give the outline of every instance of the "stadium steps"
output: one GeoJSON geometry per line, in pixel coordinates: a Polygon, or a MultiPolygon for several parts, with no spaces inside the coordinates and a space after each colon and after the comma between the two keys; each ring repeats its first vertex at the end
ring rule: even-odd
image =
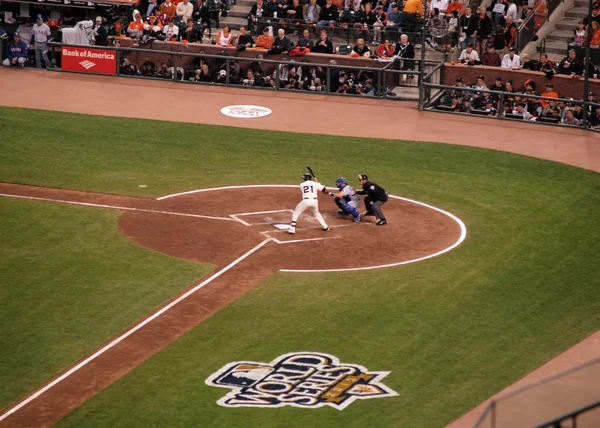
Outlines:
{"type": "MultiPolygon", "coordinates": [[[[587,14],[587,0],[575,0],[574,6],[565,13],[564,18],[557,22],[553,30],[545,37],[546,41],[545,50],[549,58],[553,61],[560,61],[566,54],[568,42],[572,39],[574,30],[587,14]]],[[[541,49],[538,44],[538,51],[541,49]]]]}

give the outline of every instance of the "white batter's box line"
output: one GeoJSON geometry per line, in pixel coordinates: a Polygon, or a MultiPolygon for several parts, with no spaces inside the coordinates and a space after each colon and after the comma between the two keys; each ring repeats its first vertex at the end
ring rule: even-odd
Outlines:
{"type": "Polygon", "coordinates": [[[199,189],[178,193],[164,196],[156,199],[158,200],[162,200],[179,196],[212,191],[221,190],[252,188],[276,187],[281,188],[299,188],[298,184],[294,185],[276,184],[259,184],[255,185],[240,185],[219,187],[217,188],[199,189]]]}
{"type": "Polygon", "coordinates": [[[240,222],[246,226],[260,225],[269,224],[273,224],[269,222],[253,223],[249,223],[239,218],[241,216],[248,216],[266,214],[279,213],[284,212],[293,213],[293,210],[287,209],[281,210],[262,211],[258,212],[251,212],[231,214],[229,216],[236,221],[240,222]]]}
{"type": "Polygon", "coordinates": [[[89,203],[63,200],[57,199],[37,197],[17,195],[7,194],[0,194],[2,196],[12,198],[50,202],[74,205],[110,209],[128,211],[132,211],[153,213],[188,217],[230,221],[237,221],[233,219],[225,217],[216,217],[197,214],[183,213],[167,211],[138,208],[126,207],[102,204],[89,203]]]}
{"type": "Polygon", "coordinates": [[[262,235],[266,237],[271,239],[274,242],[281,245],[285,244],[298,243],[305,242],[318,241],[336,239],[342,238],[340,236],[330,237],[310,238],[302,239],[298,239],[286,241],[281,241],[275,238],[270,236],[269,232],[261,232],[262,235]]]}
{"type": "MultiPolygon", "coordinates": [[[[367,222],[360,222],[354,223],[352,222],[348,224],[329,226],[331,230],[349,227],[355,227],[364,226],[375,225],[375,223],[367,222]]],[[[275,233],[288,233],[287,230],[271,230],[273,231],[261,232],[262,234],[275,233]]],[[[310,230],[309,228],[303,229],[305,228],[298,228],[297,226],[296,230],[299,231],[306,230],[310,230]]],[[[338,238],[340,237],[335,237],[338,238]]]]}

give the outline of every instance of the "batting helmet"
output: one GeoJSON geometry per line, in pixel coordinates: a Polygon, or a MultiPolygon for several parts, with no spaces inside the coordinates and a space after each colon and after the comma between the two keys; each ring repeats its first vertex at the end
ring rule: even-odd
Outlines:
{"type": "Polygon", "coordinates": [[[304,181],[307,181],[312,179],[312,175],[308,173],[304,173],[302,177],[304,181]]]}
{"type": "Polygon", "coordinates": [[[342,184],[347,185],[347,181],[346,178],[342,177],[340,177],[336,179],[336,185],[337,187],[341,187],[342,184]]]}
{"type": "Polygon", "coordinates": [[[365,174],[359,174],[358,176],[358,180],[360,181],[364,180],[368,180],[368,176],[365,174]]]}

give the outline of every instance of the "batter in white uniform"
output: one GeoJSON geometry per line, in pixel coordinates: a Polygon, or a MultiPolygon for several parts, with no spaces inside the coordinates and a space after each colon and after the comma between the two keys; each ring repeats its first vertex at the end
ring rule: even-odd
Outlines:
{"type": "Polygon", "coordinates": [[[294,235],[295,231],[296,223],[301,214],[306,210],[311,210],[314,216],[320,223],[324,231],[328,231],[329,229],[318,209],[318,200],[317,196],[319,191],[326,193],[326,188],[321,184],[312,180],[311,174],[305,173],[303,177],[304,182],[300,184],[302,199],[293,212],[291,225],[287,232],[294,235]]]}

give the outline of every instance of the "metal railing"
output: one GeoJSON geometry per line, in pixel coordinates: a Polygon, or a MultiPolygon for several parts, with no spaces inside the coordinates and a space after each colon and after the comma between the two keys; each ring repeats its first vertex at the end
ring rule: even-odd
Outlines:
{"type": "Polygon", "coordinates": [[[386,26],[368,25],[355,22],[350,17],[348,21],[338,21],[334,24],[305,23],[303,19],[278,18],[250,16],[248,19],[248,28],[252,35],[260,35],[265,27],[271,27],[273,35],[276,36],[278,29],[284,29],[288,35],[293,34],[301,35],[304,30],[308,30],[311,37],[318,37],[321,30],[327,31],[329,37],[344,40],[347,45],[355,45],[357,38],[362,38],[369,42],[373,40],[377,40],[381,41],[388,39],[393,43],[397,43],[402,33],[407,34],[410,41],[414,44],[421,44],[421,37],[422,25],[416,25],[412,28],[393,26],[386,26]]]}
{"type": "Polygon", "coordinates": [[[517,27],[517,39],[515,45],[516,52],[519,52],[526,47],[529,42],[533,41],[538,31],[549,19],[551,15],[563,0],[541,0],[540,2],[534,4],[534,8],[530,10],[524,21],[517,27]]]}
{"type": "MultiPolygon", "coordinates": [[[[115,52],[117,65],[116,76],[146,79],[175,81],[188,84],[229,86],[268,90],[303,92],[345,96],[371,96],[377,98],[405,100],[417,100],[420,77],[438,64],[431,61],[393,59],[380,67],[373,67],[311,62],[306,57],[299,60],[280,60],[199,53],[175,52],[146,49],[135,47],[102,47],[115,52]],[[211,78],[204,80],[197,78],[203,64],[207,64],[211,78]],[[403,95],[393,92],[397,86],[414,87],[414,92],[403,95]],[[258,72],[251,77],[242,71],[256,67],[258,72]],[[367,80],[372,80],[372,85],[375,89],[374,93],[367,95],[371,91],[367,80]],[[153,63],[154,67],[144,67],[149,62],[153,63]]],[[[53,56],[56,48],[69,47],[81,48],[83,46],[49,42],[53,56]]],[[[55,57],[58,67],[53,70],[62,71],[59,59],[55,57]]]]}
{"type": "Polygon", "coordinates": [[[588,113],[594,111],[600,104],[587,101],[580,101],[569,98],[558,98],[535,95],[497,91],[489,89],[477,89],[466,86],[452,86],[428,82],[431,76],[425,75],[422,83],[423,87],[419,105],[420,110],[462,115],[475,115],[492,119],[527,122],[531,122],[548,125],[568,126],[600,131],[600,117],[588,113]],[[541,115],[525,120],[521,113],[513,113],[513,107],[516,102],[534,100],[546,102],[564,103],[563,112],[566,107],[575,109],[576,106],[581,106],[582,119],[579,125],[566,124],[562,115],[550,117],[541,115]],[[493,106],[496,111],[488,111],[484,108],[472,108],[464,113],[464,104],[454,105],[449,101],[456,91],[460,92],[461,100],[466,94],[470,100],[470,94],[475,93],[476,103],[483,95],[488,94],[492,96],[494,100],[493,106]]]}
{"type": "Polygon", "coordinates": [[[596,359],[561,373],[503,395],[490,401],[474,428],[539,428],[574,427],[596,427],[600,416],[600,359],[596,359]]]}

